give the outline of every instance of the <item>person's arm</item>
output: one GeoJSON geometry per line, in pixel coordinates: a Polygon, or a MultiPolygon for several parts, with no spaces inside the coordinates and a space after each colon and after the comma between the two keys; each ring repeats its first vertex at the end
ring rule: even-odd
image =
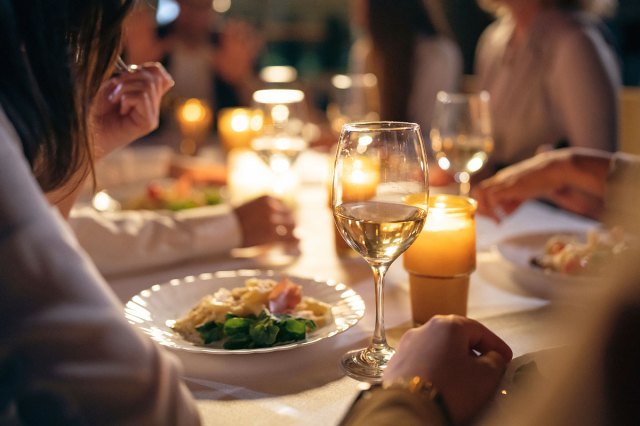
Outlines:
{"type": "Polygon", "coordinates": [[[80,244],[87,252],[102,273],[108,275],[146,269],[201,257],[228,254],[231,249],[281,242],[296,244],[298,239],[293,235],[295,224],[292,211],[281,201],[270,197],[260,197],[233,209],[227,205],[212,206],[175,212],[168,214],[152,211],[132,211],[98,212],[89,207],[74,209],[69,219],[70,224],[80,244]]]}
{"type": "Polygon", "coordinates": [[[620,73],[616,57],[599,35],[593,29],[588,31],[567,31],[561,35],[554,46],[554,56],[548,78],[551,96],[558,109],[570,146],[599,149],[611,152],[615,151],[617,142],[618,90],[620,86],[620,73]]]}
{"type": "Polygon", "coordinates": [[[539,198],[550,201],[562,208],[589,217],[600,218],[604,210],[605,194],[613,154],[603,151],[581,148],[569,148],[545,152],[506,168],[473,188],[472,195],[478,202],[478,212],[498,220],[505,214],[510,214],[527,200],[539,198]]]}
{"type": "Polygon", "coordinates": [[[377,390],[373,396],[359,398],[342,422],[343,426],[403,424],[418,425],[467,424],[481,411],[494,394],[508,362],[512,359],[512,351],[504,341],[476,321],[458,316],[435,316],[428,323],[405,333],[400,341],[395,354],[389,362],[383,375],[382,390],[377,390]],[[412,383],[427,383],[422,387],[414,387],[412,383]]]}
{"type": "Polygon", "coordinates": [[[181,369],[174,358],[131,327],[123,317],[122,307],[86,256],[79,251],[74,239],[62,220],[53,212],[40,191],[20,150],[17,137],[5,116],[0,113],[0,283],[0,367],[10,376],[3,376],[3,392],[0,401],[3,410],[8,407],[20,424],[43,424],[198,425],[199,420],[195,402],[181,380],[181,369]]]}

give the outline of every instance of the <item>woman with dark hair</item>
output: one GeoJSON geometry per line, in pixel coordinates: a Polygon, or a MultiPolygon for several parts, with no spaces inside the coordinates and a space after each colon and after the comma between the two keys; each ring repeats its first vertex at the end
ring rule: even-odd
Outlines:
{"type": "Polygon", "coordinates": [[[352,70],[359,72],[372,72],[377,76],[380,93],[380,117],[384,120],[411,121],[420,124],[423,132],[427,132],[431,124],[431,116],[437,92],[441,90],[457,91],[462,72],[462,57],[458,46],[449,36],[448,26],[433,1],[425,0],[355,0],[352,13],[355,23],[363,28],[366,36],[354,45],[352,60],[352,70]]]}
{"type": "Polygon", "coordinates": [[[491,96],[495,147],[492,160],[498,168],[529,158],[542,148],[569,146],[615,151],[617,142],[617,92],[621,84],[621,78],[618,60],[601,18],[616,5],[616,0],[480,0],[480,4],[497,15],[498,19],[485,30],[477,45],[476,66],[479,88],[488,91],[491,96]]]}
{"type": "Polygon", "coordinates": [[[120,26],[133,0],[30,0],[1,0],[0,5],[0,40],[3,62],[0,72],[0,385],[0,424],[198,424],[198,416],[192,399],[180,379],[179,367],[172,357],[133,330],[123,317],[120,305],[77,244],[57,211],[49,206],[42,192],[49,192],[64,213],[84,179],[92,175],[93,162],[111,150],[146,133],[157,125],[159,99],[172,86],[172,80],[160,66],[153,64],[129,68],[112,77],[120,45],[120,26]]]}

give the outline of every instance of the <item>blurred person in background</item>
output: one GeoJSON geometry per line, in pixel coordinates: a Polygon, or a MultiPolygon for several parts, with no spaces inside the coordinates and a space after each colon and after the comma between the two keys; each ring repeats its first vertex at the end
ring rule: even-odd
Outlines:
{"type": "Polygon", "coordinates": [[[363,30],[363,36],[355,42],[352,51],[350,68],[354,72],[372,72],[377,76],[380,95],[380,119],[385,120],[416,122],[420,125],[424,133],[428,133],[437,92],[441,90],[454,91],[458,90],[462,71],[462,59],[459,47],[449,36],[448,26],[435,1],[407,0],[400,2],[389,0],[353,0],[351,13],[355,25],[363,30]]]}
{"type": "Polygon", "coordinates": [[[495,146],[491,161],[498,168],[532,157],[538,150],[564,146],[593,148],[611,152],[617,148],[617,98],[621,83],[620,67],[609,34],[600,19],[615,8],[615,0],[480,0],[480,4],[495,13],[498,19],[485,30],[478,43],[476,57],[476,69],[478,88],[490,92],[495,146]]]}
{"type": "Polygon", "coordinates": [[[222,23],[221,18],[213,8],[211,0],[176,0],[179,7],[179,13],[173,21],[157,26],[155,22],[155,10],[142,4],[137,12],[127,23],[124,43],[127,60],[136,63],[155,61],[163,63],[176,82],[170,96],[175,99],[197,98],[205,101],[213,109],[214,117],[219,109],[229,107],[250,105],[252,92],[257,88],[258,82],[256,71],[256,64],[263,45],[263,40],[252,26],[246,22],[235,20],[228,20],[222,23]]]}
{"type": "MultiPolygon", "coordinates": [[[[406,0],[399,2],[392,0],[353,0],[351,7],[351,17],[355,27],[363,33],[356,40],[351,48],[350,68],[353,73],[371,72],[377,76],[380,104],[380,120],[417,122],[420,126],[424,135],[428,135],[437,92],[441,90],[458,92],[462,76],[463,64],[460,49],[450,36],[451,32],[438,2],[433,0],[406,0]]],[[[452,179],[434,163],[431,167],[430,179],[432,184],[448,183],[452,179]]]]}

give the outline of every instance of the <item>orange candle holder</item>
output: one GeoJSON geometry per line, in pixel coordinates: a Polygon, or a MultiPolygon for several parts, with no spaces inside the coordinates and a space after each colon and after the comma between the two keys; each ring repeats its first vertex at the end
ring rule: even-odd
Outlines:
{"type": "MultiPolygon", "coordinates": [[[[468,197],[441,194],[433,196],[429,200],[428,214],[423,230],[416,240],[403,255],[403,264],[409,275],[409,282],[413,321],[417,324],[424,323],[436,314],[451,314],[466,315],[470,274],[476,269],[476,247],[475,214],[478,202],[468,197]]],[[[407,204],[417,204],[423,199],[422,195],[407,197],[407,204]]]]}

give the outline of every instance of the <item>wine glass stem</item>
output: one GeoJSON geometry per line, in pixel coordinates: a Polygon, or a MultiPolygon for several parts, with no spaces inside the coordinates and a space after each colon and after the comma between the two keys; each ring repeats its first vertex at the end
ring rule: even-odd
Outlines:
{"type": "Polygon", "coordinates": [[[389,349],[386,339],[384,324],[384,298],[383,287],[384,277],[388,268],[388,265],[371,265],[375,283],[375,294],[376,312],[375,327],[370,348],[369,349],[374,353],[389,349]]]}

